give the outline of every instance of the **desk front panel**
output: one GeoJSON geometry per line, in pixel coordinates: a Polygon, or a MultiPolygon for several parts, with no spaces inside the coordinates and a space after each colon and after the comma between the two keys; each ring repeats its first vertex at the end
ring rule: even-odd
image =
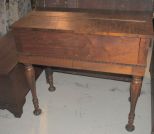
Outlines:
{"type": "Polygon", "coordinates": [[[73,33],[63,32],[44,30],[18,30],[17,35],[16,35],[18,39],[18,52],[24,54],[29,55],[33,55],[48,56],[53,58],[66,59],[79,60],[83,61],[100,62],[100,63],[105,62],[117,63],[126,64],[137,64],[138,58],[140,39],[141,38],[125,37],[117,37],[105,36],[101,36],[82,34],[77,34],[73,33]]]}

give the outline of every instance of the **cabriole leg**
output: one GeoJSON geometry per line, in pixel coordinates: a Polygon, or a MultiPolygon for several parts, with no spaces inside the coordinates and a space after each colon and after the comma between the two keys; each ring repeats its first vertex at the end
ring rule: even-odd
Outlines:
{"type": "Polygon", "coordinates": [[[32,65],[30,64],[26,64],[25,66],[26,74],[28,85],[31,91],[32,95],[33,102],[34,108],[34,113],[33,111],[34,115],[40,115],[41,113],[41,109],[39,108],[39,104],[36,91],[35,75],[35,71],[32,65]]]}
{"type": "Polygon", "coordinates": [[[51,68],[47,67],[46,69],[45,67],[46,79],[46,80],[49,85],[49,86],[48,90],[52,92],[56,90],[56,89],[53,84],[53,72],[51,68]]]}
{"type": "Polygon", "coordinates": [[[132,131],[135,129],[135,126],[133,125],[135,116],[135,110],[137,101],[141,90],[142,81],[142,77],[136,76],[134,76],[132,81],[131,84],[131,95],[130,99],[131,99],[130,107],[130,111],[128,119],[128,124],[126,126],[126,130],[131,132],[132,131]]]}

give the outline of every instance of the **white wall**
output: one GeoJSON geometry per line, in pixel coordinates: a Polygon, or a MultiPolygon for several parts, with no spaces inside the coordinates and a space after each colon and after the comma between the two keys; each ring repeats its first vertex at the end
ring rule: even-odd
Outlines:
{"type": "Polygon", "coordinates": [[[4,35],[9,29],[9,28],[11,25],[13,23],[20,18],[26,14],[27,14],[27,12],[31,10],[31,4],[30,0],[9,0],[9,3],[6,2],[6,0],[0,0],[0,36],[4,35]]]}

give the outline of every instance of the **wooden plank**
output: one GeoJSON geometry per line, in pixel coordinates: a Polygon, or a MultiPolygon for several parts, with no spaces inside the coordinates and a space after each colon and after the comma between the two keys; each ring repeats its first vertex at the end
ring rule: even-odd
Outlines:
{"type": "MultiPolygon", "coordinates": [[[[80,19],[89,18],[89,19],[92,18],[97,19],[101,18],[110,19],[120,19],[125,21],[129,20],[146,21],[152,20],[152,12],[146,11],[142,12],[136,11],[124,11],[106,10],[99,10],[81,9],[76,9],[58,8],[51,8],[53,9],[49,11],[44,9],[44,12],[38,10],[30,12],[28,15],[40,16],[53,17],[70,18],[74,19],[77,18],[82,18],[80,19]],[[69,11],[69,14],[65,14],[68,13],[69,11]]],[[[48,9],[47,7],[46,9],[48,9]]]]}

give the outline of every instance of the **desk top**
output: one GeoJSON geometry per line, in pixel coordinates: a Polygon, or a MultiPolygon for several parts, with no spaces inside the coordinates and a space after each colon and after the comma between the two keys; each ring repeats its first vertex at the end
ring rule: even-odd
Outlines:
{"type": "Polygon", "coordinates": [[[65,10],[61,9],[60,11],[33,11],[26,16],[15,23],[12,27],[15,28],[23,28],[42,29],[46,29],[60,31],[79,33],[86,34],[106,35],[117,36],[129,36],[138,37],[142,36],[147,37],[152,37],[153,35],[153,30],[151,14],[150,12],[127,11],[123,11],[101,10],[80,10],[74,9],[73,11],[69,9],[65,9],[65,10]]]}

